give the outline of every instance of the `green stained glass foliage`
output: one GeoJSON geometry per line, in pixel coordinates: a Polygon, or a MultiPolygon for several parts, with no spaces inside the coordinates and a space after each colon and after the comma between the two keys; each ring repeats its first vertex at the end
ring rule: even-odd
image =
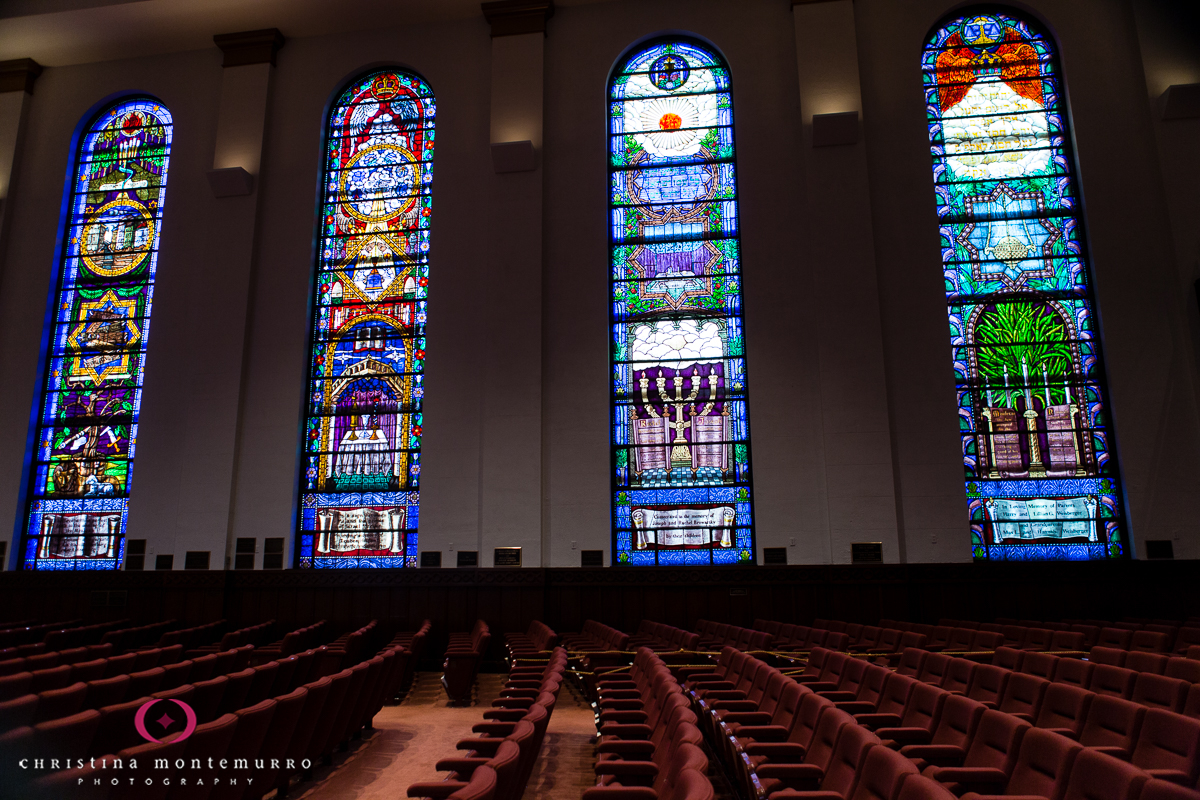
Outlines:
{"type": "Polygon", "coordinates": [[[997,9],[957,14],[936,28],[925,48],[922,63],[953,363],[955,371],[973,556],[984,560],[1101,559],[1127,555],[1127,537],[1091,287],[1062,86],[1055,47],[1048,35],[1026,19],[997,9]]]}

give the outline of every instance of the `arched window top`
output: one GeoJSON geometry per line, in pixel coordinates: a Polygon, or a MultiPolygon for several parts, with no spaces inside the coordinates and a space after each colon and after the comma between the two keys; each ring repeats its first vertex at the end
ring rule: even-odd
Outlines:
{"type": "Polygon", "coordinates": [[[1081,209],[1055,46],[1041,28],[1016,12],[992,7],[956,13],[934,28],[923,51],[922,64],[951,335],[974,557],[981,559],[1094,559],[1127,555],[1128,540],[1091,287],[1081,209]]]}
{"type": "Polygon", "coordinates": [[[720,56],[695,40],[674,37],[649,42],[622,60],[612,76],[609,97],[610,145],[610,221],[613,358],[613,507],[614,561],[630,565],[701,564],[753,562],[755,557],[751,492],[746,370],[741,305],[736,175],[729,73],[720,56]]]}
{"type": "Polygon", "coordinates": [[[403,70],[378,68],[352,81],[331,107],[326,128],[321,235],[316,267],[305,436],[296,558],[299,567],[393,567],[416,565],[429,241],[432,204],[435,98],[423,78],[403,70]]]}
{"type": "Polygon", "coordinates": [[[118,569],[124,556],[124,539],[145,367],[145,359],[173,127],[171,113],[153,97],[137,96],[120,99],[96,113],[78,138],[57,282],[55,307],[28,488],[23,564],[26,569],[118,569]]]}

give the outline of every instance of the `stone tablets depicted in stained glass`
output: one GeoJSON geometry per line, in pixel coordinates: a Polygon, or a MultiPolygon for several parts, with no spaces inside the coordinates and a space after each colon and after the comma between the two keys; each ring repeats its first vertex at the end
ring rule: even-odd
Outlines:
{"type": "Polygon", "coordinates": [[[298,525],[297,562],[300,567],[397,567],[416,566],[425,333],[435,109],[434,94],[420,77],[404,71],[381,70],[356,79],[337,99],[327,122],[321,239],[315,279],[312,343],[298,525]]]}
{"type": "Polygon", "coordinates": [[[754,561],[744,333],[742,326],[736,183],[729,71],[723,60],[707,47],[686,39],[669,39],[644,47],[622,61],[610,83],[610,208],[613,363],[613,513],[615,562],[628,565],[737,563],[754,561]]]}
{"type": "Polygon", "coordinates": [[[100,111],[80,136],[68,202],[67,230],[63,234],[54,313],[31,467],[22,562],[25,569],[118,569],[122,560],[150,318],[173,125],[170,112],[154,99],[140,97],[124,99],[100,111]]]}
{"type": "Polygon", "coordinates": [[[1128,542],[1101,359],[1062,85],[1053,41],[1028,20],[998,10],[957,16],[937,28],[924,50],[923,71],[940,230],[974,558],[981,559],[1100,559],[1128,555],[1128,542]]]}

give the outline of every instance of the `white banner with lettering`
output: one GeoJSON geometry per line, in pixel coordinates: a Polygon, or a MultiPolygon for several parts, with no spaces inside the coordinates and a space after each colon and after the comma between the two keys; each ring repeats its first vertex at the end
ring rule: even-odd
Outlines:
{"type": "Polygon", "coordinates": [[[989,499],[984,502],[993,525],[994,538],[998,542],[1007,539],[1034,539],[1049,538],[1058,539],[1086,537],[1089,541],[1098,542],[1096,523],[1097,498],[1089,496],[1073,498],[1040,498],[1016,500],[989,499]]]}
{"type": "Polygon", "coordinates": [[[665,546],[703,546],[717,541],[721,547],[730,547],[732,543],[732,530],[736,517],[734,507],[723,506],[709,509],[686,508],[682,509],[634,509],[631,516],[636,533],[636,547],[641,550],[650,545],[665,546]]]}

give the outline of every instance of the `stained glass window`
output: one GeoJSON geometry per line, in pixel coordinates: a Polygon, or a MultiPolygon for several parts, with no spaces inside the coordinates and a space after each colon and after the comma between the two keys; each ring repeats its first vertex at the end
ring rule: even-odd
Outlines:
{"type": "Polygon", "coordinates": [[[121,100],[99,113],[80,136],[70,191],[53,318],[30,477],[23,557],[25,569],[117,569],[122,559],[140,404],[173,124],[169,111],[150,97],[121,100]]]}
{"type": "Polygon", "coordinates": [[[613,517],[615,561],[627,565],[675,565],[750,562],[754,559],[746,369],[742,317],[735,158],[729,69],[721,57],[696,41],[674,38],[648,45],[622,61],[611,79],[609,96],[612,370],[613,517]]]}
{"type": "Polygon", "coordinates": [[[375,71],[356,80],[337,98],[327,121],[321,229],[315,280],[304,453],[302,466],[297,557],[300,567],[399,567],[416,565],[425,334],[435,109],[434,93],[420,77],[400,70],[375,71]]]}
{"type": "Polygon", "coordinates": [[[1127,540],[1079,200],[1061,78],[1053,40],[1028,20],[999,11],[958,16],[937,28],[924,50],[923,71],[951,337],[974,557],[978,559],[1103,559],[1127,554],[1127,540]]]}

